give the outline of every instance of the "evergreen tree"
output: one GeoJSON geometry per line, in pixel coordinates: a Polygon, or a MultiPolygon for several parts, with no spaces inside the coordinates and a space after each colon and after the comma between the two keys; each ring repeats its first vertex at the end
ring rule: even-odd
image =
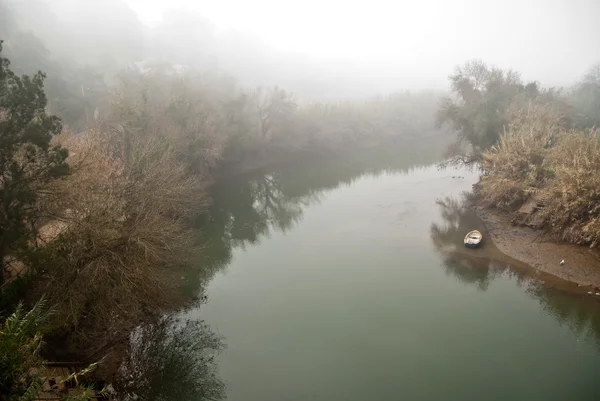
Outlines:
{"type": "Polygon", "coordinates": [[[38,72],[32,77],[26,75],[19,77],[9,69],[10,61],[1,56],[2,43],[0,40],[0,272],[2,274],[5,256],[19,246],[25,244],[33,234],[33,229],[28,223],[34,215],[34,207],[37,196],[37,192],[42,185],[52,179],[68,174],[67,155],[66,149],[50,144],[52,137],[60,132],[62,127],[60,121],[56,116],[48,115],[45,110],[47,101],[43,88],[45,74],[38,72]]]}

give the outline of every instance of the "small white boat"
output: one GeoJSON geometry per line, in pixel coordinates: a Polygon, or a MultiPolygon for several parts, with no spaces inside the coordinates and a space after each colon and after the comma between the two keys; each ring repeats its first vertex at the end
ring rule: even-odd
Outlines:
{"type": "Polygon", "coordinates": [[[474,230],[470,232],[465,236],[464,241],[465,247],[470,248],[477,248],[481,243],[483,236],[481,232],[477,230],[474,230]]]}

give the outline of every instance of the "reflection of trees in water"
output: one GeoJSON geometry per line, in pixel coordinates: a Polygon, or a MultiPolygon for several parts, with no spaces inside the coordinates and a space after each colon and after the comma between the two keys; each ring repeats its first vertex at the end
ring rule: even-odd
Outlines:
{"type": "Polygon", "coordinates": [[[436,162],[443,150],[429,147],[421,149],[399,145],[383,149],[379,149],[320,160],[289,164],[272,171],[231,178],[213,188],[212,196],[214,200],[212,207],[199,224],[199,230],[206,244],[202,263],[212,274],[229,263],[233,248],[257,244],[261,237],[267,236],[274,230],[286,232],[302,219],[304,209],[319,200],[323,192],[354,181],[365,174],[373,175],[408,172],[411,168],[427,166],[436,162]]]}
{"type": "Polygon", "coordinates": [[[539,302],[541,307],[549,314],[555,317],[560,324],[566,326],[578,335],[594,341],[600,348],[600,304],[597,299],[587,296],[575,294],[557,290],[541,283],[531,282],[527,289],[528,294],[532,296],[539,302]]]}
{"type": "Polygon", "coordinates": [[[477,223],[467,208],[463,199],[447,197],[436,201],[440,208],[440,215],[444,224],[432,223],[430,230],[432,240],[443,256],[446,273],[454,276],[466,283],[475,284],[482,290],[486,290],[492,280],[500,274],[503,268],[499,266],[483,253],[481,249],[475,250],[466,250],[463,245],[463,238],[466,233],[476,228],[477,223]]]}
{"type": "MultiPolygon", "coordinates": [[[[208,212],[198,220],[198,241],[203,248],[194,262],[202,269],[185,269],[180,273],[185,293],[189,295],[202,295],[202,287],[218,270],[229,264],[233,248],[256,244],[273,230],[286,232],[302,219],[304,209],[319,200],[324,191],[335,188],[342,184],[350,184],[362,175],[407,172],[412,168],[426,166],[436,162],[441,152],[429,147],[421,151],[412,147],[391,147],[383,151],[362,152],[352,156],[337,157],[284,166],[273,171],[232,178],[215,186],[212,191],[213,203],[208,212]]],[[[222,347],[221,341],[203,322],[183,321],[170,317],[149,325],[142,326],[134,332],[129,351],[121,370],[122,386],[127,394],[136,395],[142,400],[182,399],[188,400],[221,399],[225,389],[217,375],[214,359],[215,355],[222,347]]]]}
{"type": "Polygon", "coordinates": [[[216,188],[213,192],[214,203],[201,223],[201,232],[207,243],[205,250],[205,264],[211,266],[210,271],[214,272],[230,262],[232,248],[257,244],[262,236],[268,236],[271,230],[287,231],[295,225],[302,217],[303,208],[319,200],[318,193],[309,192],[300,196],[291,197],[287,195],[281,178],[276,172],[247,178],[238,178],[226,184],[216,188]]]}
{"type": "Polygon", "coordinates": [[[297,222],[302,218],[302,208],[305,207],[318,200],[318,197],[308,194],[295,198],[288,197],[284,192],[281,177],[275,174],[266,174],[257,179],[250,182],[254,189],[255,199],[253,206],[257,212],[261,222],[270,223],[278,229],[284,232],[291,228],[297,222]]]}
{"type": "Polygon", "coordinates": [[[482,260],[463,258],[456,260],[449,258],[447,258],[444,262],[446,273],[455,276],[463,282],[471,284],[476,284],[480,290],[487,290],[490,283],[497,275],[498,271],[490,261],[484,259],[482,260]]]}
{"type": "Polygon", "coordinates": [[[156,400],[217,400],[225,398],[225,387],[217,373],[216,355],[223,347],[222,340],[203,321],[183,320],[170,316],[162,319],[155,323],[139,327],[132,334],[129,352],[119,372],[119,386],[128,399],[137,399],[145,401],[156,400]]]}
{"type": "Polygon", "coordinates": [[[463,247],[463,238],[466,233],[474,229],[484,230],[482,222],[467,208],[463,199],[447,198],[437,202],[440,208],[440,214],[443,220],[442,224],[432,223],[430,230],[432,241],[444,259],[444,267],[447,273],[456,277],[465,283],[477,285],[479,289],[486,290],[492,281],[501,276],[508,277],[516,281],[517,285],[524,287],[526,292],[538,301],[545,311],[556,318],[559,324],[568,326],[575,333],[591,338],[600,346],[600,311],[599,304],[596,299],[560,290],[537,280],[532,270],[517,269],[505,261],[509,259],[501,254],[490,241],[484,243],[482,249],[468,250],[463,247]]]}

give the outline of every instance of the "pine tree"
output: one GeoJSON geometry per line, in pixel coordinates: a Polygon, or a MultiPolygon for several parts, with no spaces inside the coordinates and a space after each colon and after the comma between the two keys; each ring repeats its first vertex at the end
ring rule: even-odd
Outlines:
{"type": "Polygon", "coordinates": [[[66,149],[51,145],[51,138],[62,130],[59,118],[46,113],[47,100],[43,88],[45,74],[38,72],[33,77],[16,75],[9,69],[10,61],[2,56],[2,41],[0,41],[0,285],[2,281],[4,258],[17,247],[27,242],[34,233],[29,222],[34,215],[34,208],[38,189],[48,181],[68,174],[67,155],[66,149]]]}

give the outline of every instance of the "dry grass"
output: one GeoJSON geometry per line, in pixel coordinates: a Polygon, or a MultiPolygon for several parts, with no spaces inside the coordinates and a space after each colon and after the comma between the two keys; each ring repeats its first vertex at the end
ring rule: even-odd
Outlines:
{"type": "Polygon", "coordinates": [[[509,127],[500,138],[499,143],[483,154],[482,167],[484,174],[481,180],[481,194],[487,205],[507,210],[511,210],[523,204],[531,195],[535,193],[545,180],[551,176],[550,170],[545,166],[544,162],[550,149],[554,144],[562,126],[561,116],[550,107],[543,105],[530,104],[524,109],[512,109],[509,113],[512,119],[509,127]]]}
{"type": "Polygon", "coordinates": [[[552,168],[555,178],[550,191],[551,197],[543,213],[547,228],[559,236],[562,240],[572,243],[589,245],[595,248],[600,242],[600,137],[599,131],[573,131],[562,134],[558,143],[549,154],[547,164],[552,168]]]}
{"type": "Polygon", "coordinates": [[[487,205],[511,211],[519,207],[532,195],[543,187],[548,200],[539,214],[540,225],[563,241],[571,243],[597,246],[600,242],[600,134],[596,131],[568,131],[564,129],[562,116],[548,106],[532,105],[527,110],[518,111],[512,115],[510,128],[503,134],[498,145],[484,153],[482,167],[484,174],[481,180],[480,192],[481,198],[487,205]]]}

